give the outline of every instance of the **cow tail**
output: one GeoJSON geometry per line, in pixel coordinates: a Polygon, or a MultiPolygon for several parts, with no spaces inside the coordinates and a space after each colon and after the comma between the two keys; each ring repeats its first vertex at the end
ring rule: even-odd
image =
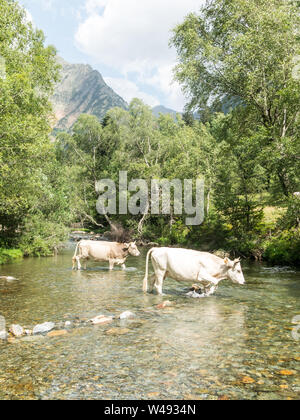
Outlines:
{"type": "Polygon", "coordinates": [[[151,254],[155,248],[153,248],[147,253],[146,262],[146,269],[145,276],[143,282],[143,292],[146,293],[147,293],[148,287],[148,273],[149,263],[149,259],[151,254]]]}
{"type": "Polygon", "coordinates": [[[72,260],[74,265],[75,261],[76,263],[76,259],[78,248],[80,244],[80,242],[78,242],[75,250],[75,253],[72,260]]]}

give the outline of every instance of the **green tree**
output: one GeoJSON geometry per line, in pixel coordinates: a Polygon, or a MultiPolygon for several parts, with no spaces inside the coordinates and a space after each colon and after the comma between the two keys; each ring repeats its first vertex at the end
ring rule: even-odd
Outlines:
{"type": "MultiPolygon", "coordinates": [[[[27,19],[25,11],[13,0],[0,0],[0,53],[2,68],[0,80],[0,242],[7,247],[20,244],[19,238],[26,231],[34,218],[35,226],[47,218],[55,220],[60,219],[56,216],[61,209],[61,200],[63,196],[58,188],[60,176],[56,166],[53,146],[50,141],[49,135],[51,130],[51,107],[49,98],[53,91],[53,87],[59,76],[59,68],[56,63],[56,52],[54,47],[44,47],[45,38],[42,32],[34,28],[27,19]]],[[[55,236],[55,232],[47,233],[42,237],[55,236]]],[[[50,246],[45,253],[50,252],[50,246]]]]}
{"type": "Polygon", "coordinates": [[[283,193],[287,196],[292,192],[299,179],[299,152],[299,124],[300,78],[295,76],[295,58],[299,57],[299,9],[294,1],[278,0],[214,0],[206,3],[199,14],[190,14],[183,22],[175,28],[172,43],[177,48],[179,63],[176,69],[176,77],[190,96],[190,108],[205,109],[213,100],[218,103],[224,99],[235,98],[240,101],[265,129],[265,145],[269,150],[266,165],[276,173],[283,193]]]}

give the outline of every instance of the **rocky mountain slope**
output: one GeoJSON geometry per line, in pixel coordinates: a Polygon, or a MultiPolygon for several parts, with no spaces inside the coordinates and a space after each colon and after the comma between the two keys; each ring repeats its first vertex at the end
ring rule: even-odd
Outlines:
{"type": "Polygon", "coordinates": [[[175,112],[177,111],[165,107],[161,105],[159,105],[153,108],[152,109],[153,114],[157,117],[158,117],[160,113],[164,115],[169,114],[175,119],[178,112],[175,112]]]}
{"type": "Polygon", "coordinates": [[[98,71],[93,70],[91,66],[82,64],[70,64],[58,57],[58,63],[62,66],[61,73],[61,80],[56,87],[55,92],[52,98],[53,107],[56,119],[54,128],[66,130],[70,129],[82,113],[96,115],[101,121],[108,110],[114,107],[121,107],[127,110],[128,104],[107,85],[98,71]]]}

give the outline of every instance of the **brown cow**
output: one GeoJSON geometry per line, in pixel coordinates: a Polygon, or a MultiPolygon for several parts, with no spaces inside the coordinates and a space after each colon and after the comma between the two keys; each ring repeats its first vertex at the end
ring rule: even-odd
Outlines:
{"type": "Polygon", "coordinates": [[[82,258],[84,261],[84,267],[86,270],[86,264],[87,260],[92,259],[96,261],[105,261],[109,262],[109,269],[112,270],[115,264],[122,266],[122,270],[126,268],[125,264],[126,260],[129,255],[136,256],[140,256],[140,253],[137,247],[135,242],[128,243],[122,243],[99,241],[95,241],[81,240],[77,245],[73,259],[73,269],[77,268],[76,267],[76,261],[78,266],[78,270],[81,270],[81,266],[80,261],[82,258]],[[77,255],[78,250],[79,250],[79,254],[77,255]]]}

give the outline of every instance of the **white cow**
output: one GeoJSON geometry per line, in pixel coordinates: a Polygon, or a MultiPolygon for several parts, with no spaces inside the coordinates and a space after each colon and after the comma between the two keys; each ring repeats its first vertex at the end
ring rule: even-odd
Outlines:
{"type": "Polygon", "coordinates": [[[204,292],[203,297],[212,295],[216,290],[220,281],[224,279],[229,279],[236,283],[241,285],[245,284],[244,276],[241,268],[240,259],[232,261],[228,258],[222,259],[212,254],[208,253],[185,249],[169,248],[153,248],[147,253],[146,266],[146,271],[143,285],[143,289],[146,294],[148,287],[148,274],[149,260],[150,254],[155,274],[152,277],[150,283],[150,293],[155,288],[158,294],[162,294],[162,290],[163,282],[166,277],[172,278],[178,281],[187,282],[195,282],[204,288],[204,292]]]}
{"type": "Polygon", "coordinates": [[[140,257],[140,253],[137,247],[135,242],[128,243],[121,243],[101,241],[94,241],[82,240],[77,244],[75,252],[73,259],[73,268],[74,270],[77,262],[78,270],[82,269],[81,268],[80,260],[83,259],[85,268],[86,270],[86,264],[87,260],[92,259],[96,261],[104,261],[109,262],[109,269],[112,270],[115,264],[121,265],[124,270],[126,268],[125,264],[126,260],[129,255],[140,257]]]}

